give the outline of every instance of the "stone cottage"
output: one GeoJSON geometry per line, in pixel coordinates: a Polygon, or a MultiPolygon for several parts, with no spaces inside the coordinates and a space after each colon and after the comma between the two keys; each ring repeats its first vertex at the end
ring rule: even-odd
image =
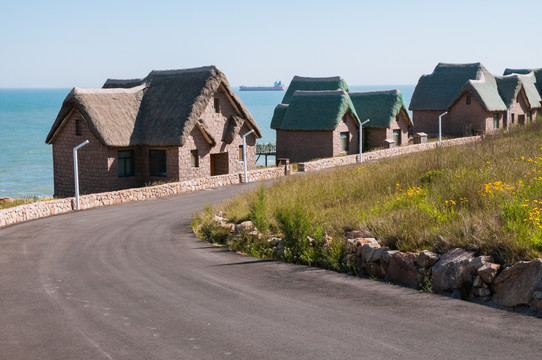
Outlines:
{"type": "Polygon", "coordinates": [[[279,104],[275,109],[271,124],[271,128],[276,130],[276,138],[277,158],[288,158],[292,162],[300,162],[320,158],[334,157],[343,154],[354,154],[358,152],[359,126],[360,122],[349,96],[343,89],[327,91],[308,91],[296,90],[289,99],[285,99],[290,103],[279,104]]]}
{"type": "Polygon", "coordinates": [[[107,80],[102,89],[86,89],[74,88],[65,99],[57,117],[46,139],[46,143],[53,145],[54,182],[55,196],[64,197],[74,195],[74,183],[72,149],[86,139],[90,143],[78,151],[80,193],[94,193],[141,186],[155,182],[177,181],[185,179],[239,172],[243,170],[243,148],[242,135],[254,129],[247,139],[247,169],[256,168],[256,138],[261,138],[261,133],[254,119],[231,88],[224,74],[214,66],[199,68],[163,71],[153,71],[144,79],[120,80],[107,80]]]}
{"type": "Polygon", "coordinates": [[[388,90],[384,91],[362,92],[350,92],[349,95],[359,117],[360,121],[371,120],[363,126],[363,148],[367,149],[387,146],[387,144],[393,144],[396,146],[407,145],[409,140],[409,130],[413,125],[412,121],[408,112],[401,93],[397,90],[388,90]]]}
{"type": "Polygon", "coordinates": [[[299,90],[308,91],[325,91],[342,89],[347,93],[349,89],[344,79],[339,76],[329,77],[308,77],[294,76],[290,83],[288,87],[281,103],[284,104],[289,104],[294,93],[299,90]]]}
{"type": "Polygon", "coordinates": [[[529,103],[529,99],[536,92],[534,84],[535,80],[534,75],[496,77],[487,70],[481,63],[459,64],[438,63],[432,74],[421,76],[412,97],[410,108],[413,114],[414,132],[424,132],[433,136],[438,135],[438,118],[443,112],[448,112],[442,119],[442,133],[446,135],[459,136],[464,136],[493,131],[507,126],[507,113],[511,114],[510,124],[515,123],[515,119],[524,119],[526,115],[532,117],[532,113],[540,106],[529,103]]]}

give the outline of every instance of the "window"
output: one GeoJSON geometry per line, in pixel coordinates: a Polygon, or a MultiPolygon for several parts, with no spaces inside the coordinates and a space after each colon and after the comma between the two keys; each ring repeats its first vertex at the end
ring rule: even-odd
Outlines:
{"type": "Polygon", "coordinates": [[[396,146],[400,146],[401,144],[401,131],[398,129],[394,130],[393,131],[393,138],[396,146]]]}
{"type": "Polygon", "coordinates": [[[122,151],[118,151],[118,178],[125,177],[135,176],[135,169],[134,150],[126,150],[122,151]]]}
{"type": "Polygon", "coordinates": [[[197,168],[199,167],[199,163],[198,150],[191,150],[191,166],[197,168]]]}
{"type": "Polygon", "coordinates": [[[532,121],[532,113],[530,110],[527,114],[527,118],[530,124],[532,121]]]}
{"type": "Polygon", "coordinates": [[[499,127],[499,114],[493,114],[493,129],[498,129],[499,127]]]}
{"type": "Polygon", "coordinates": [[[214,105],[215,113],[220,113],[220,99],[218,98],[214,98],[214,105]]]}
{"type": "Polygon", "coordinates": [[[348,152],[349,150],[349,132],[341,132],[340,135],[340,152],[348,152]]]}
{"type": "Polygon", "coordinates": [[[149,172],[150,176],[163,177],[167,177],[166,164],[166,150],[149,150],[149,172]]]}
{"type": "Polygon", "coordinates": [[[75,132],[76,136],[82,136],[83,128],[82,124],[82,120],[80,119],[76,119],[75,122],[75,132]]]}
{"type": "Polygon", "coordinates": [[[239,161],[244,161],[244,158],[243,145],[239,145],[238,157],[239,161]]]}
{"type": "Polygon", "coordinates": [[[515,122],[515,115],[513,112],[511,115],[511,123],[514,124],[515,122]]]}
{"type": "Polygon", "coordinates": [[[466,98],[466,105],[471,105],[471,100],[472,100],[470,95],[467,95],[466,98]]]}

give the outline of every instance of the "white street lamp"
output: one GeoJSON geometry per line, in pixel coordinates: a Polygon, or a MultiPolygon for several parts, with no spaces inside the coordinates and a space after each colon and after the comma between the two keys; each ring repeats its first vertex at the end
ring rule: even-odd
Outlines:
{"type": "Polygon", "coordinates": [[[441,135],[442,132],[441,127],[442,129],[441,124],[441,120],[444,115],[448,114],[447,110],[446,112],[445,112],[440,115],[439,116],[439,146],[442,144],[441,135]]]}
{"type": "Polygon", "coordinates": [[[360,124],[359,141],[359,147],[360,163],[362,162],[362,126],[371,120],[368,119],[367,120],[360,124]]]}
{"type": "Polygon", "coordinates": [[[76,210],[80,210],[79,195],[79,188],[78,169],[77,150],[82,147],[88,144],[89,142],[90,141],[86,140],[84,142],[74,148],[73,149],[74,170],[75,193],[76,201],[76,210]]]}

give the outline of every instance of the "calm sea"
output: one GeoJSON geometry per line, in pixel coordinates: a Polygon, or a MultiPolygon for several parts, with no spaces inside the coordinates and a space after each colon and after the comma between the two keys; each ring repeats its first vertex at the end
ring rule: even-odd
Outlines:
{"type": "MultiPolygon", "coordinates": [[[[52,147],[45,144],[45,139],[66,95],[71,89],[0,89],[0,196],[21,197],[34,197],[47,198],[53,195],[52,147]]],[[[258,143],[275,142],[275,131],[269,128],[274,108],[282,99],[284,92],[237,92],[243,102],[256,120],[262,131],[263,136],[258,143]]],[[[392,89],[396,88],[401,91],[408,106],[414,89],[414,85],[388,86],[350,86],[350,91],[366,91],[392,89]]],[[[270,158],[269,164],[273,164],[275,160],[270,158]]],[[[264,164],[261,158],[258,164],[264,164]]]]}

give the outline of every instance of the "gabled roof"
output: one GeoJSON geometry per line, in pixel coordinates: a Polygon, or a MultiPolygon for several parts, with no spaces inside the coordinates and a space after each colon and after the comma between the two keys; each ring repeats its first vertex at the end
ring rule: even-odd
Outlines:
{"type": "Polygon", "coordinates": [[[526,69],[512,69],[508,68],[504,70],[504,75],[517,74],[524,74],[524,75],[528,74],[532,72],[535,78],[535,86],[541,98],[542,96],[542,68],[526,69]]]}
{"type": "Polygon", "coordinates": [[[480,80],[483,76],[488,82],[494,81],[493,77],[481,63],[457,64],[439,63],[435,68],[432,74],[421,76],[415,89],[412,98],[409,108],[411,110],[446,110],[458,94],[469,80],[480,80]]]}
{"type": "Polygon", "coordinates": [[[402,95],[398,89],[393,90],[366,92],[353,92],[349,93],[352,102],[361,121],[368,119],[371,120],[364,126],[371,128],[389,128],[399,112],[403,111],[409,125],[413,125],[405,105],[402,95]]]}
{"type": "Polygon", "coordinates": [[[345,81],[340,76],[328,77],[307,77],[295,76],[290,83],[286,92],[283,98],[282,103],[289,104],[294,93],[299,90],[308,91],[324,91],[342,89],[348,92],[349,90],[347,85],[345,81]]]}
{"type": "Polygon", "coordinates": [[[52,144],[63,122],[74,108],[79,110],[88,123],[92,132],[104,145],[116,147],[137,146],[183,146],[192,129],[200,122],[199,128],[205,129],[205,124],[201,122],[201,116],[217,91],[223,91],[230,100],[239,117],[247,121],[250,127],[254,129],[257,137],[261,137],[261,132],[251,115],[231,88],[224,74],[214,66],[180,70],[152,71],[145,79],[123,80],[107,80],[102,89],[84,89],[74,88],[65,99],[61,109],[46,139],[46,143],[52,144]]]}
{"type": "Polygon", "coordinates": [[[466,92],[470,93],[482,106],[487,111],[506,111],[507,107],[500,95],[496,80],[490,73],[490,77],[486,77],[486,73],[482,72],[480,79],[467,81],[450,103],[447,109],[452,107],[466,92]]]}
{"type": "Polygon", "coordinates": [[[343,89],[331,91],[296,91],[291,99],[291,103],[287,105],[283,104],[279,104],[275,110],[274,117],[272,121],[272,128],[283,130],[303,130],[307,131],[314,130],[335,130],[346,113],[350,112],[354,118],[357,124],[359,124],[359,120],[354,107],[347,93],[343,89]],[[283,115],[282,119],[279,118],[283,115]]]}
{"type": "Polygon", "coordinates": [[[506,106],[509,107],[517,97],[523,89],[529,108],[538,108],[541,106],[540,101],[542,100],[536,88],[536,79],[533,73],[531,72],[525,75],[517,74],[506,75],[501,77],[496,77],[499,89],[499,92],[506,106]]]}

